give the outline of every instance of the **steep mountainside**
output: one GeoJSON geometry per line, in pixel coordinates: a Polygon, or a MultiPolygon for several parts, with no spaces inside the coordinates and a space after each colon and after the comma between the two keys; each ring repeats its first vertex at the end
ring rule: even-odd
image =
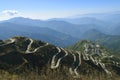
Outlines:
{"type": "Polygon", "coordinates": [[[0,69],[3,69],[12,72],[24,70],[25,68],[30,69],[32,68],[33,69],[37,67],[40,70],[46,67],[46,66],[51,69],[54,70],[59,69],[63,70],[66,68],[68,72],[65,72],[67,73],[69,72],[74,78],[79,78],[80,76],[80,74],[90,74],[94,72],[101,72],[105,73],[110,77],[112,77],[114,73],[116,74],[120,74],[120,59],[113,55],[108,51],[99,45],[98,44],[87,41],[82,41],[81,45],[80,43],[81,48],[76,51],[65,49],[40,41],[34,40],[30,38],[22,37],[14,37],[4,41],[0,40],[0,69]]]}
{"type": "Polygon", "coordinates": [[[85,39],[95,41],[99,43],[109,49],[110,49],[115,52],[118,53],[120,52],[120,36],[114,35],[109,35],[102,33],[99,31],[95,29],[91,29],[93,30],[90,30],[83,34],[82,39],[85,39]]]}

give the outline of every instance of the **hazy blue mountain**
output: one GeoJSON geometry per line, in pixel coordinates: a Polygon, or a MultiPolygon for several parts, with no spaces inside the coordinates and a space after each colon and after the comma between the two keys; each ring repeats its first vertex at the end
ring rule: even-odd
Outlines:
{"type": "Polygon", "coordinates": [[[54,20],[59,21],[64,21],[74,24],[78,25],[82,27],[84,27],[83,32],[84,30],[95,29],[100,30],[100,31],[105,33],[109,33],[109,32],[111,28],[109,23],[98,19],[93,17],[79,17],[81,18],[77,17],[79,18],[57,18],[49,19],[49,21],[54,21],[52,20],[56,21],[54,20]]]}
{"type": "Polygon", "coordinates": [[[120,35],[120,23],[116,25],[114,26],[116,26],[112,31],[114,35],[120,35]]]}
{"type": "MultiPolygon", "coordinates": [[[[14,17],[16,18],[12,18],[8,20],[3,21],[6,22],[13,23],[23,25],[34,26],[32,25],[36,26],[39,26],[43,24],[45,24],[44,21],[35,19],[34,20],[29,18],[19,17],[14,17]]],[[[43,26],[41,26],[41,27],[42,27],[43,26]]]]}
{"type": "MultiPolygon", "coordinates": [[[[86,14],[74,16],[71,17],[74,19],[88,18],[86,17],[92,18],[87,21],[86,19],[86,22],[89,22],[89,20],[94,22],[99,25],[99,24],[103,24],[100,26],[103,27],[103,25],[105,30],[106,28],[107,33],[112,34],[114,34],[115,31],[112,31],[117,27],[115,26],[120,26],[119,22],[120,24],[120,11],[116,11],[114,12],[100,13],[96,13],[86,14]]],[[[82,19],[82,23],[84,23],[84,19],[82,19]]]]}
{"type": "MultiPolygon", "coordinates": [[[[74,24],[63,20],[62,19],[58,20],[60,19],[51,19],[44,21],[38,20],[34,20],[27,18],[18,17],[14,18],[4,21],[7,22],[23,25],[32,26],[45,27],[50,28],[63,33],[70,35],[74,37],[81,38],[81,35],[87,31],[91,29],[97,29],[103,32],[107,32],[106,29],[103,29],[107,26],[105,24],[103,25],[102,21],[96,20],[98,19],[90,18],[84,18],[80,19],[81,23],[82,24],[77,25],[79,24],[74,24]]],[[[77,22],[76,18],[74,21],[75,23],[75,21],[77,22]]]]}
{"type": "Polygon", "coordinates": [[[102,33],[99,31],[95,29],[90,29],[92,30],[89,30],[83,34],[82,39],[87,39],[94,40],[98,40],[106,38],[108,36],[106,34],[102,33]]]}
{"type": "Polygon", "coordinates": [[[70,17],[72,18],[76,18],[87,17],[92,17],[103,21],[107,21],[110,22],[108,21],[112,22],[111,21],[115,22],[119,22],[118,19],[119,21],[120,19],[119,20],[120,15],[120,11],[115,11],[113,12],[100,13],[96,13],[84,14],[83,14],[70,17]],[[117,20],[116,20],[116,19],[117,19],[117,20]]]}
{"type": "Polygon", "coordinates": [[[50,22],[50,20],[53,21],[51,20],[62,21],[66,21],[70,23],[77,24],[97,24],[101,25],[101,24],[105,23],[105,22],[96,18],[92,17],[79,17],[75,18],[57,18],[49,19],[50,22]]]}
{"type": "Polygon", "coordinates": [[[17,18],[13,18],[5,21],[6,22],[18,24],[22,25],[33,26],[44,27],[56,30],[57,31],[67,34],[77,37],[80,37],[76,34],[80,33],[80,34],[84,32],[80,29],[79,30],[79,25],[72,24],[64,21],[58,21],[54,20],[50,21],[46,20],[48,21],[34,20],[27,18],[19,17],[15,17],[17,18]]]}
{"type": "MultiPolygon", "coordinates": [[[[119,13],[104,13],[100,14],[100,13],[98,14],[91,14],[85,15],[81,17],[66,18],[56,18],[43,21],[44,20],[35,20],[27,18],[19,17],[13,18],[5,21],[3,22],[8,22],[13,24],[17,24],[15,25],[19,26],[36,26],[38,27],[34,29],[31,29],[26,31],[27,28],[25,27],[25,28],[23,27],[22,30],[20,29],[21,27],[18,29],[24,33],[28,32],[29,33],[26,33],[30,35],[32,31],[32,35],[34,32],[34,35],[39,32],[39,34],[43,35],[43,37],[46,36],[48,36],[49,41],[53,42],[53,40],[55,37],[56,42],[59,41],[63,40],[61,39],[68,40],[69,43],[74,43],[74,41],[76,41],[76,38],[80,39],[84,39],[99,40],[103,42],[103,41],[109,43],[107,42],[111,42],[108,44],[114,43],[115,41],[115,46],[119,41],[119,36],[114,36],[115,35],[119,35],[120,31],[119,30],[119,24],[118,22],[120,21],[119,18],[119,13]],[[42,30],[43,29],[49,29],[54,30],[50,32],[46,30],[42,30]],[[62,35],[54,34],[58,32],[63,34],[62,35]],[[69,37],[61,37],[64,35],[71,36],[69,37]],[[40,32],[39,30],[38,28],[42,28],[40,32]],[[54,37],[54,38],[49,37],[51,36],[54,37]],[[117,39],[117,41],[113,40],[116,39],[117,39]],[[116,21],[115,19],[117,19],[117,23],[116,21]],[[75,39],[75,40],[71,40],[71,39],[75,39]],[[113,36],[111,36],[112,33],[113,36]],[[111,22],[114,21],[116,22],[111,22]],[[109,40],[111,41],[108,41],[109,40]],[[70,42],[71,41],[73,42],[70,42]]],[[[63,43],[59,45],[67,44],[66,45],[68,44],[64,43],[63,43]]],[[[12,32],[14,32],[13,30],[12,32]]],[[[16,34],[15,32],[14,34],[16,34]]],[[[43,40],[45,40],[46,38],[43,40]]],[[[59,42],[58,43],[55,44],[58,44],[59,42]]],[[[19,31],[18,32],[19,34],[19,31]]]]}
{"type": "Polygon", "coordinates": [[[26,36],[36,39],[38,39],[46,41],[59,46],[65,46],[69,45],[73,43],[77,40],[79,39],[76,38],[71,36],[57,31],[47,28],[31,26],[22,25],[18,24],[9,23],[7,22],[3,22],[5,23],[0,23],[0,38],[2,39],[6,39],[10,37],[19,35],[20,36],[26,36]]]}
{"type": "MultiPolygon", "coordinates": [[[[100,23],[98,22],[102,23],[100,22],[107,24],[105,23],[112,25],[112,24],[116,24],[120,23],[120,11],[114,11],[116,12],[112,12],[100,13],[96,13],[84,14],[72,16],[68,18],[60,19],[60,20],[65,20],[63,21],[67,20],[65,21],[71,22],[77,24],[81,24],[81,20],[82,22],[83,23],[87,23],[92,22],[92,24],[95,20],[95,23],[100,23]]],[[[55,20],[59,20],[59,19],[55,19],[55,20]]]]}

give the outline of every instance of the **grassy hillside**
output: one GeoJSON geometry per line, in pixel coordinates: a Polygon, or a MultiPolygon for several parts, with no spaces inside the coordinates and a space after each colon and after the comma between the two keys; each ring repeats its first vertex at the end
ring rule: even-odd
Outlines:
{"type": "MultiPolygon", "coordinates": [[[[2,78],[3,79],[7,79],[14,80],[14,78],[18,80],[23,79],[21,80],[26,80],[30,78],[31,80],[35,80],[39,79],[44,80],[75,80],[79,79],[86,80],[93,80],[93,78],[97,80],[108,80],[111,78],[116,79],[120,74],[120,60],[116,55],[112,55],[108,50],[93,42],[89,41],[86,40],[81,42],[78,47],[79,47],[80,46],[79,50],[72,50],[66,49],[52,45],[51,44],[36,40],[26,37],[22,37],[19,36],[8,39],[1,44],[0,45],[0,71],[2,78]]],[[[77,47],[76,48],[73,49],[76,49],[77,47]]]]}
{"type": "Polygon", "coordinates": [[[64,71],[59,70],[53,71],[49,69],[47,69],[45,74],[45,72],[42,72],[40,75],[37,70],[35,71],[30,71],[19,74],[14,73],[10,73],[6,71],[0,70],[0,72],[1,76],[0,74],[0,80],[119,80],[120,78],[120,76],[119,75],[115,75],[111,78],[105,77],[107,76],[102,73],[93,73],[90,75],[85,74],[87,75],[80,75],[80,78],[73,78],[69,73],[65,73],[65,69],[64,71]]]}

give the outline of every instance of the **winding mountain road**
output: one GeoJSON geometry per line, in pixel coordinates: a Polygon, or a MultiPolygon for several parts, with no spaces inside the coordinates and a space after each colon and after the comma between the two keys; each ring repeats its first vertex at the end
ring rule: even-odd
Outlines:
{"type": "Polygon", "coordinates": [[[58,60],[56,66],[55,63],[55,58],[61,51],[62,50],[58,47],[55,48],[59,51],[52,57],[51,65],[51,69],[54,69],[58,67],[59,66],[58,62],[59,64],[60,60],[58,60]]]}
{"type": "Polygon", "coordinates": [[[13,43],[17,40],[16,39],[10,38],[9,40],[11,41],[5,44],[1,44],[0,46],[5,46],[13,43]]]}
{"type": "Polygon", "coordinates": [[[28,39],[30,40],[30,43],[27,48],[25,52],[27,54],[34,53],[39,49],[48,45],[50,44],[48,43],[45,44],[45,45],[37,47],[37,48],[32,51],[30,51],[31,45],[32,45],[34,41],[32,39],[28,39]]]}
{"type": "Polygon", "coordinates": [[[69,50],[70,55],[71,53],[73,57],[73,62],[71,67],[69,69],[70,74],[73,75],[74,73],[72,66],[73,66],[76,60],[76,58],[74,54],[70,51],[69,50]]]}
{"type": "Polygon", "coordinates": [[[30,40],[30,44],[29,44],[25,53],[31,53],[30,49],[32,44],[34,41],[32,39],[28,39],[30,40]]]}
{"type": "Polygon", "coordinates": [[[77,71],[78,68],[81,64],[81,53],[80,53],[77,51],[76,51],[79,56],[79,58],[78,62],[79,60],[78,64],[74,70],[74,72],[76,76],[74,77],[78,77],[79,75],[79,73],[77,71]]]}
{"type": "Polygon", "coordinates": [[[55,69],[55,68],[59,67],[60,62],[64,57],[68,55],[68,52],[62,48],[60,49],[59,47],[55,47],[58,49],[58,53],[53,56],[51,63],[51,69],[55,69]],[[58,59],[56,65],[55,64],[55,58],[61,51],[62,49],[65,53],[65,55],[64,55],[60,58],[58,59]]]}

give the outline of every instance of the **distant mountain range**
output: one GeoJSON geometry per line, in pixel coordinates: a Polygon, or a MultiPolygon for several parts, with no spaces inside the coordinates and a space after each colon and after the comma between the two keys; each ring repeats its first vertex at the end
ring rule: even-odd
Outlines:
{"type": "Polygon", "coordinates": [[[95,41],[109,49],[116,52],[116,53],[120,53],[120,35],[108,35],[100,32],[100,31],[93,29],[94,30],[90,30],[85,33],[82,37],[82,39],[95,41]]]}
{"type": "Polygon", "coordinates": [[[78,25],[74,24],[64,21],[50,20],[43,21],[39,20],[34,20],[26,18],[18,17],[17,18],[13,18],[9,20],[5,21],[6,22],[17,24],[22,25],[30,26],[45,27],[56,30],[57,31],[70,35],[74,37],[80,38],[83,33],[91,28],[95,27],[94,26],[93,24],[86,24],[78,25]],[[86,30],[85,28],[86,26],[86,30]],[[79,32],[79,36],[78,34],[79,32]]]}
{"type": "Polygon", "coordinates": [[[2,22],[7,22],[14,23],[22,25],[33,26],[43,27],[47,27],[63,33],[70,34],[68,35],[74,36],[80,38],[82,34],[88,30],[92,29],[96,29],[102,32],[103,33],[115,35],[117,35],[115,34],[119,35],[119,31],[118,28],[119,30],[120,17],[120,13],[116,13],[118,12],[114,13],[107,13],[95,14],[91,14],[79,16],[71,18],[55,18],[47,20],[35,20],[27,18],[19,17],[13,18],[2,22]],[[65,32],[65,27],[69,27],[69,30],[68,28],[65,32]],[[77,35],[78,31],[81,34],[77,35]]]}
{"type": "Polygon", "coordinates": [[[106,31],[106,29],[108,30],[109,28],[107,22],[105,25],[105,22],[98,20],[94,18],[87,17],[86,19],[86,17],[84,18],[75,19],[74,21],[80,20],[79,22],[82,24],[75,24],[69,21],[68,20],[72,20],[70,19],[66,20],[68,21],[64,20],[63,18],[63,20],[59,19],[61,20],[57,19],[53,19],[49,20],[51,19],[45,21],[39,20],[34,20],[27,18],[19,17],[15,17],[17,18],[13,18],[5,21],[6,22],[22,25],[33,26],[41,27],[45,27],[56,30],[57,31],[67,34],[68,34],[74,37],[80,38],[82,34],[86,32],[88,30],[93,29],[97,29],[101,31],[102,32],[108,33],[110,31],[106,31]],[[79,32],[79,36],[78,34],[79,32]]]}
{"type": "MultiPolygon", "coordinates": [[[[120,19],[120,11],[116,11],[116,12],[100,13],[96,13],[86,14],[81,15],[73,16],[70,18],[55,18],[50,20],[59,20],[57,21],[61,20],[69,22],[75,24],[94,24],[98,25],[104,29],[100,31],[102,32],[103,30],[103,33],[108,33],[106,34],[110,33],[108,34],[114,34],[115,33],[114,29],[117,27],[119,27],[120,19]]],[[[118,30],[115,31],[120,32],[118,30]]]]}
{"type": "Polygon", "coordinates": [[[0,23],[0,39],[4,39],[4,40],[10,37],[15,36],[27,36],[35,39],[39,39],[45,41],[46,41],[59,46],[66,46],[74,43],[74,42],[78,40],[78,39],[69,35],[59,32],[49,28],[43,27],[29,26],[17,24],[6,22],[2,23],[0,23]]]}
{"type": "Polygon", "coordinates": [[[114,52],[119,52],[120,50],[119,51],[120,31],[120,12],[115,12],[113,13],[107,13],[91,14],[87,14],[79,16],[74,16],[71,18],[55,18],[47,20],[35,20],[27,18],[19,17],[12,18],[8,20],[2,21],[0,23],[0,38],[2,39],[6,39],[13,36],[17,35],[22,36],[27,36],[36,39],[38,39],[49,42],[55,45],[64,47],[67,46],[71,45],[80,40],[85,39],[91,40],[98,41],[103,45],[110,49],[116,51],[114,52]]]}

